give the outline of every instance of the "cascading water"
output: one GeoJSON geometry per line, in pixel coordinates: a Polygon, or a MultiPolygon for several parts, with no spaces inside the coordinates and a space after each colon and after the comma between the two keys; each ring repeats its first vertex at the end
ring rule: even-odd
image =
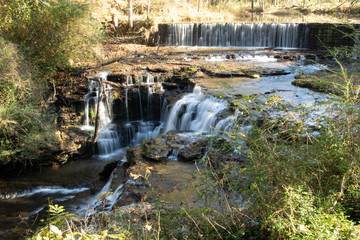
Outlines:
{"type": "MultiPolygon", "coordinates": [[[[97,109],[97,105],[100,104],[100,127],[97,144],[99,155],[105,157],[115,152],[120,149],[120,140],[117,129],[117,125],[111,123],[111,108],[113,99],[112,98],[112,87],[108,84],[104,84],[104,94],[107,97],[99,101],[99,93],[100,89],[98,81],[91,80],[89,84],[89,92],[84,96],[85,104],[85,113],[84,124],[82,127],[83,130],[94,131],[95,127],[94,125],[90,125],[90,121],[91,113],[96,111],[94,110],[97,109]],[[93,102],[93,107],[90,106],[91,99],[93,102]]],[[[102,72],[96,76],[103,80],[106,80],[109,72],[102,72]]]]}
{"type": "Polygon", "coordinates": [[[184,131],[205,132],[210,132],[212,127],[214,127],[218,117],[221,112],[228,108],[227,101],[203,94],[200,87],[196,86],[192,93],[185,95],[182,99],[178,100],[172,108],[170,112],[167,120],[165,126],[165,132],[172,130],[184,131]]]}
{"type": "Polygon", "coordinates": [[[82,127],[80,128],[83,130],[93,131],[94,130],[94,126],[91,126],[90,123],[90,113],[94,110],[90,111],[90,104],[93,103],[94,107],[94,109],[97,104],[98,94],[98,89],[99,87],[98,82],[94,81],[90,81],[89,86],[89,91],[84,97],[85,106],[84,115],[84,123],[82,127]]]}
{"type": "Polygon", "coordinates": [[[244,47],[267,48],[307,48],[308,30],[304,25],[288,23],[279,24],[269,23],[259,24],[261,23],[241,23],[211,24],[196,23],[194,24],[160,24],[159,26],[160,40],[162,44],[177,46],[196,46],[219,47],[244,47]]]}
{"type": "Polygon", "coordinates": [[[161,83],[155,82],[155,77],[148,73],[145,77],[141,75],[137,76],[137,84],[132,85],[125,89],[125,98],[126,122],[122,120],[123,124],[119,128],[120,145],[124,147],[137,145],[142,143],[143,140],[150,138],[154,138],[158,136],[163,125],[167,105],[166,98],[161,93],[163,92],[155,92],[156,87],[161,83]],[[154,102],[160,102],[160,106],[155,106],[154,102]]]}

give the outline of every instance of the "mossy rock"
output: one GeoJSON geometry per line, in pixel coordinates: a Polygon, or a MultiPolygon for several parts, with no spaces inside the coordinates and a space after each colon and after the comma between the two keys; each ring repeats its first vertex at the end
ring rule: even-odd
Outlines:
{"type": "Polygon", "coordinates": [[[339,88],[339,87],[336,83],[328,81],[325,81],[321,79],[310,76],[304,75],[299,75],[292,83],[293,85],[304,88],[308,88],[314,91],[319,92],[333,94],[339,96],[343,95],[343,93],[339,88]]]}
{"type": "Polygon", "coordinates": [[[207,147],[208,141],[207,139],[201,139],[201,140],[194,142],[188,145],[181,149],[180,150],[178,154],[178,160],[180,161],[189,162],[194,161],[198,159],[203,156],[207,147]]]}

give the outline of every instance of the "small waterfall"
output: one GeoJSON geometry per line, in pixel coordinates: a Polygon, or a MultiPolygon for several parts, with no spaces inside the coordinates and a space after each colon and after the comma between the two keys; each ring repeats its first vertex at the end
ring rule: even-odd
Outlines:
{"type": "MultiPolygon", "coordinates": [[[[167,102],[165,97],[161,95],[160,100],[160,108],[159,106],[160,113],[158,113],[159,120],[155,119],[145,120],[141,120],[131,121],[125,124],[119,134],[120,140],[122,146],[134,146],[140,144],[145,140],[151,138],[155,138],[159,136],[163,127],[166,114],[167,106],[167,102]]],[[[155,113],[151,113],[153,118],[155,118],[155,113]]],[[[153,109],[156,107],[152,106],[150,107],[153,109]]],[[[154,104],[153,100],[151,104],[154,104]]],[[[155,96],[151,96],[152,98],[155,96]]]]}
{"type": "Polygon", "coordinates": [[[148,91],[147,108],[147,118],[149,121],[153,120],[153,95],[152,90],[150,86],[148,86],[148,91]]]}
{"type": "Polygon", "coordinates": [[[238,109],[237,108],[234,114],[235,115],[228,116],[228,117],[221,120],[217,123],[215,127],[215,131],[214,133],[215,135],[224,136],[223,132],[229,132],[232,130],[234,123],[238,118],[240,113],[238,109]]]}
{"type": "Polygon", "coordinates": [[[245,47],[268,48],[303,48],[307,47],[308,32],[309,31],[306,26],[300,24],[286,23],[240,23],[210,24],[196,23],[194,24],[160,24],[159,26],[160,40],[162,44],[180,46],[196,46],[219,47],[245,47]]]}
{"type": "Polygon", "coordinates": [[[110,124],[104,129],[99,133],[97,145],[98,147],[98,151],[100,156],[107,156],[107,155],[115,152],[120,149],[120,137],[118,134],[117,125],[113,124],[110,124]]]}
{"type": "MultiPolygon", "coordinates": [[[[89,91],[84,97],[85,104],[84,119],[84,124],[80,129],[94,132],[95,126],[90,124],[90,108],[94,114],[97,107],[97,105],[100,104],[100,128],[97,143],[99,155],[105,157],[115,152],[120,149],[120,140],[117,129],[117,125],[111,123],[111,119],[112,111],[111,109],[113,100],[112,95],[112,87],[108,84],[104,84],[104,90],[106,97],[99,101],[99,82],[91,80],[89,84],[89,91]],[[94,106],[90,107],[90,103],[91,99],[94,103],[94,106]]],[[[103,80],[106,80],[109,72],[101,72],[96,76],[103,80]]]]}
{"type": "Polygon", "coordinates": [[[215,123],[219,114],[228,107],[227,101],[210,96],[208,96],[203,94],[200,87],[196,86],[192,93],[186,95],[175,103],[170,112],[167,120],[165,126],[165,132],[172,130],[186,131],[205,132],[210,132],[211,128],[215,126],[215,123]]]}
{"type": "Polygon", "coordinates": [[[133,146],[141,144],[143,141],[144,140],[152,138],[155,138],[159,136],[162,125],[161,124],[157,126],[154,122],[146,121],[141,121],[139,122],[138,122],[136,127],[137,129],[137,131],[135,131],[135,135],[133,137],[131,141],[131,145],[133,145],[133,146]]]}
{"type": "Polygon", "coordinates": [[[160,115],[160,122],[162,122],[162,124],[165,120],[167,108],[167,101],[165,97],[162,97],[162,98],[160,102],[160,110],[161,108],[160,115]]]}
{"type": "Polygon", "coordinates": [[[140,113],[141,119],[142,120],[144,119],[143,112],[142,100],[141,95],[141,90],[139,86],[137,93],[138,91],[139,106],[140,113]]]}
{"type": "Polygon", "coordinates": [[[150,74],[148,72],[146,79],[147,79],[146,82],[147,85],[153,85],[154,83],[154,77],[150,74]]]}
{"type": "Polygon", "coordinates": [[[129,111],[128,96],[128,88],[126,88],[125,91],[125,98],[126,112],[127,124],[129,121],[129,111]]]}
{"type": "Polygon", "coordinates": [[[127,86],[132,86],[133,84],[133,77],[131,75],[127,75],[126,78],[126,82],[127,86]]]}
{"type": "Polygon", "coordinates": [[[139,84],[143,84],[144,83],[143,80],[143,76],[142,75],[138,75],[137,78],[137,83],[139,84]]]}
{"type": "Polygon", "coordinates": [[[163,87],[163,81],[160,77],[159,75],[156,76],[157,80],[157,83],[159,87],[159,89],[162,93],[163,92],[165,91],[163,87]]]}
{"type": "Polygon", "coordinates": [[[98,82],[96,81],[90,81],[89,86],[89,91],[84,97],[85,106],[84,113],[84,123],[82,127],[80,128],[83,130],[92,131],[94,130],[94,126],[91,126],[90,123],[90,114],[94,112],[94,109],[97,104],[98,92],[98,87],[99,89],[98,82]],[[90,112],[90,107],[92,101],[93,103],[93,107],[90,112]]]}

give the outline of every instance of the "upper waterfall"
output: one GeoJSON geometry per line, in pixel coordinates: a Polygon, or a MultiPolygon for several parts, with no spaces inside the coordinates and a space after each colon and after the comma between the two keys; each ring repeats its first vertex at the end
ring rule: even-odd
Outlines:
{"type": "Polygon", "coordinates": [[[160,24],[159,26],[160,40],[161,44],[176,46],[196,46],[219,47],[245,47],[268,48],[307,48],[308,31],[307,27],[303,25],[291,23],[281,23],[283,24],[268,23],[215,23],[211,24],[195,23],[193,24],[160,24]]]}

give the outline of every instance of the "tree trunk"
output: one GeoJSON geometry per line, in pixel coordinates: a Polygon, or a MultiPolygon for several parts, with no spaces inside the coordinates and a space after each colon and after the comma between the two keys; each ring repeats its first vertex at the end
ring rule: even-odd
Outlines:
{"type": "Polygon", "coordinates": [[[99,90],[98,101],[96,113],[95,124],[95,131],[93,139],[93,143],[95,143],[97,142],[100,126],[100,108],[102,100],[103,85],[101,81],[99,79],[99,90]]]}
{"type": "Polygon", "coordinates": [[[147,19],[149,19],[150,10],[151,6],[151,0],[148,0],[148,4],[147,13],[147,19]]]}
{"type": "Polygon", "coordinates": [[[128,1],[129,9],[129,16],[128,25],[130,30],[134,29],[133,28],[133,4],[132,0],[130,0],[128,1]]]}
{"type": "Polygon", "coordinates": [[[254,0],[252,0],[251,4],[251,8],[254,9],[254,0]]]}

